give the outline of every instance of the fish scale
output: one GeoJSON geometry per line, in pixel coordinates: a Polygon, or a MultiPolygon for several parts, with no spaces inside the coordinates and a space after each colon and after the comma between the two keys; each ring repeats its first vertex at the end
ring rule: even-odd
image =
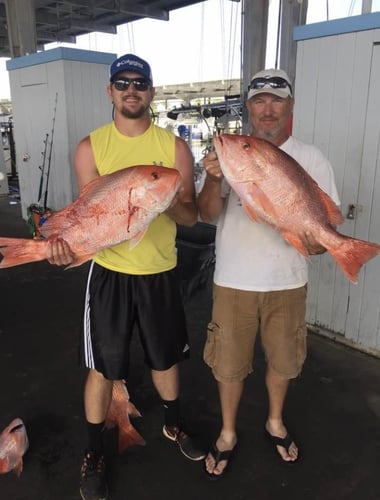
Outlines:
{"type": "Polygon", "coordinates": [[[224,177],[240,198],[245,212],[255,222],[266,222],[281,233],[285,240],[307,258],[309,257],[305,244],[306,234],[311,234],[315,240],[330,253],[349,280],[356,284],[359,272],[362,266],[380,252],[380,245],[341,234],[335,228],[345,220],[342,213],[330,197],[318,185],[305,169],[288,154],[264,139],[242,135],[223,134],[215,138],[214,145],[224,177]]]}
{"type": "Polygon", "coordinates": [[[124,241],[129,241],[131,250],[137,245],[144,235],[150,223],[170,206],[181,183],[181,175],[177,169],[153,165],[140,165],[125,168],[113,173],[98,177],[84,187],[75,201],[61,210],[54,212],[40,228],[40,232],[44,240],[0,237],[0,253],[2,257],[0,269],[46,259],[50,239],[60,238],[66,241],[75,255],[75,260],[69,267],[79,266],[90,259],[101,250],[124,241]]]}

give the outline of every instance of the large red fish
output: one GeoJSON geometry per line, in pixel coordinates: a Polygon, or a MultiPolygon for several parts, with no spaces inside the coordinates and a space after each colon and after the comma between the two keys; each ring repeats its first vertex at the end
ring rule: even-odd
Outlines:
{"type": "Polygon", "coordinates": [[[23,457],[29,446],[28,438],[24,424],[20,418],[16,418],[0,433],[0,473],[6,473],[13,470],[18,476],[21,474],[23,467],[23,457]]]}
{"type": "Polygon", "coordinates": [[[49,240],[59,237],[67,241],[75,255],[75,259],[69,267],[78,266],[90,259],[100,250],[126,240],[130,240],[130,248],[135,247],[144,235],[148,226],[157,216],[168,208],[173,200],[181,182],[179,170],[153,165],[140,165],[123,169],[116,172],[96,178],[84,187],[75,201],[63,209],[53,213],[41,227],[40,232],[44,239],[25,239],[0,237],[0,253],[3,257],[0,268],[5,268],[45,259],[49,240]]]}
{"type": "Polygon", "coordinates": [[[340,234],[335,228],[344,221],[344,217],[334,202],[296,161],[286,153],[265,140],[249,136],[223,134],[215,139],[215,147],[224,176],[241,200],[242,205],[250,218],[257,222],[264,221],[279,231],[287,242],[292,245],[305,257],[310,257],[303,243],[305,233],[310,232],[316,241],[332,255],[349,280],[356,284],[361,266],[380,252],[380,245],[340,234]]]}
{"type": "Polygon", "coordinates": [[[106,421],[106,427],[110,428],[117,426],[118,428],[118,445],[119,453],[121,453],[127,448],[134,445],[145,445],[145,441],[142,437],[131,424],[129,416],[134,417],[141,417],[140,413],[129,399],[129,395],[125,383],[121,381],[114,381],[113,384],[112,398],[106,421]]]}

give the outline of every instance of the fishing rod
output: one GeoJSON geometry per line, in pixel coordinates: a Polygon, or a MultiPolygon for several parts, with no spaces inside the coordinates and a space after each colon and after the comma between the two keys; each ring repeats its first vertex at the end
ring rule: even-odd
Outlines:
{"type": "Polygon", "coordinates": [[[52,125],[51,136],[50,145],[49,156],[47,166],[46,181],[44,197],[44,203],[43,205],[45,211],[47,207],[48,187],[49,180],[50,174],[51,163],[53,144],[54,133],[55,127],[56,111],[57,107],[58,93],[56,93],[55,100],[55,105],[53,115],[52,125]]]}
{"type": "Polygon", "coordinates": [[[46,162],[47,150],[49,134],[46,133],[44,141],[44,150],[45,151],[41,152],[42,158],[42,163],[38,167],[41,171],[40,181],[39,186],[38,192],[37,203],[32,204],[27,207],[28,223],[31,232],[34,237],[39,237],[40,235],[39,231],[40,219],[43,214],[44,214],[44,210],[41,204],[42,194],[45,174],[46,162]]]}
{"type": "Polygon", "coordinates": [[[43,155],[42,161],[42,165],[39,167],[41,171],[41,175],[38,194],[38,202],[30,205],[27,209],[28,217],[28,224],[33,237],[40,237],[40,233],[39,229],[42,221],[50,211],[47,207],[48,186],[50,173],[52,153],[54,132],[55,128],[55,122],[57,105],[58,93],[56,93],[52,124],[52,128],[50,136],[50,143],[49,140],[49,133],[46,133],[44,144],[44,150],[41,154],[43,155]],[[46,177],[45,184],[44,200],[43,205],[41,204],[44,181],[44,177],[46,177]],[[49,148],[49,154],[48,151],[48,146],[49,148]]]}
{"type": "Polygon", "coordinates": [[[42,165],[38,167],[41,171],[41,174],[39,187],[37,200],[37,204],[40,205],[41,200],[42,196],[43,185],[45,172],[46,161],[47,147],[49,134],[47,132],[46,135],[44,142],[44,150],[42,153],[42,165]]]}

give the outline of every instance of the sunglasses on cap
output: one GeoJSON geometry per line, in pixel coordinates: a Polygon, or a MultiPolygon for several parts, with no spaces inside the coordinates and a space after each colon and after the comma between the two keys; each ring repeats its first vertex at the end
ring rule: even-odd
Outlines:
{"type": "Polygon", "coordinates": [[[288,81],[280,77],[260,77],[252,80],[248,86],[248,90],[255,89],[261,89],[265,87],[265,86],[269,86],[274,89],[280,89],[289,88],[291,95],[292,93],[292,87],[288,81]]]}
{"type": "Polygon", "coordinates": [[[132,83],[136,91],[145,91],[149,88],[151,84],[150,80],[143,77],[133,78],[123,77],[113,81],[111,85],[114,85],[115,89],[119,91],[127,91],[132,83]]]}

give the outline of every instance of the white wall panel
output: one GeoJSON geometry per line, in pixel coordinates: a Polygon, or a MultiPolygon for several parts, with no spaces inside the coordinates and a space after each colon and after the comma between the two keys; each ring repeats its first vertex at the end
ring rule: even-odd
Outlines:
{"type": "MultiPolygon", "coordinates": [[[[296,102],[293,129],[294,135],[305,141],[316,144],[329,159],[334,169],[343,215],[347,214],[349,205],[353,204],[359,208],[353,220],[346,219],[338,230],[344,234],[380,243],[380,94],[379,90],[380,72],[380,28],[355,30],[351,28],[329,36],[314,36],[297,41],[296,102]]],[[[380,350],[380,257],[375,258],[365,265],[360,274],[358,285],[350,284],[329,254],[318,257],[313,257],[310,267],[307,319],[309,323],[345,337],[349,341],[369,349],[380,350]]],[[[331,24],[324,31],[331,30],[331,24]]]]}
{"type": "MultiPolygon", "coordinates": [[[[372,44],[371,61],[369,78],[365,128],[362,161],[358,198],[358,203],[362,208],[358,215],[355,235],[360,238],[380,242],[380,224],[379,220],[380,212],[380,182],[379,175],[380,120],[379,116],[380,104],[379,82],[380,74],[380,44],[372,44]]],[[[378,258],[370,261],[364,268],[360,282],[362,292],[356,310],[349,312],[348,319],[351,319],[353,314],[358,314],[360,320],[358,332],[354,332],[356,342],[372,347],[379,347],[377,336],[379,317],[380,277],[380,264],[378,258]]]]}
{"type": "Polygon", "coordinates": [[[105,91],[109,80],[109,65],[117,55],[72,49],[60,48],[11,60],[6,66],[10,71],[10,86],[12,96],[17,169],[19,174],[21,202],[23,217],[27,217],[27,206],[37,202],[38,189],[41,176],[42,153],[46,134],[49,134],[48,140],[47,157],[50,156],[50,144],[53,135],[53,144],[51,154],[47,206],[54,210],[64,207],[76,197],[77,189],[73,165],[74,152],[79,141],[92,130],[111,119],[112,106],[105,91]]]}

